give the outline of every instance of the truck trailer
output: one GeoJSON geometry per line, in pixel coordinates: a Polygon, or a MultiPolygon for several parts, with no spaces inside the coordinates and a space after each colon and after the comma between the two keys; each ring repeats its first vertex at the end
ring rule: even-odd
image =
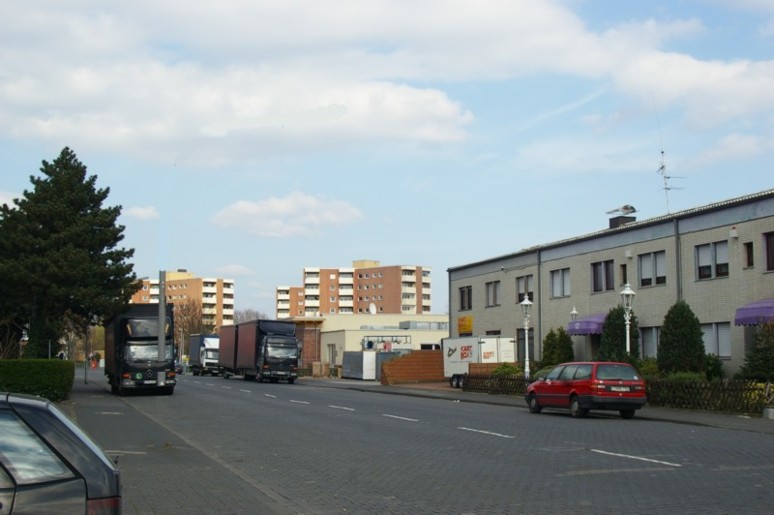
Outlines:
{"type": "Polygon", "coordinates": [[[267,379],[273,382],[284,380],[291,384],[295,382],[298,376],[298,367],[301,347],[295,336],[295,323],[289,321],[267,320],[253,320],[240,323],[235,326],[225,326],[220,329],[221,348],[219,364],[222,368],[224,378],[240,375],[246,380],[262,381],[267,379]]]}
{"type": "Polygon", "coordinates": [[[165,319],[159,320],[159,306],[155,304],[131,304],[126,311],[112,317],[105,325],[105,373],[112,393],[122,395],[129,391],[139,391],[154,392],[171,395],[176,384],[175,361],[175,346],[173,340],[173,305],[167,305],[165,319]],[[164,340],[164,356],[159,358],[159,337],[162,333],[164,340]]]}
{"type": "Polygon", "coordinates": [[[221,374],[221,368],[219,365],[219,353],[220,339],[218,335],[214,334],[194,334],[189,336],[189,362],[193,376],[209,374],[214,376],[221,374]]]}
{"type": "Polygon", "coordinates": [[[469,372],[469,363],[493,363],[516,362],[515,345],[513,338],[496,336],[476,337],[466,337],[446,338],[442,340],[442,346],[444,362],[444,375],[453,388],[462,388],[466,377],[469,372]]]}

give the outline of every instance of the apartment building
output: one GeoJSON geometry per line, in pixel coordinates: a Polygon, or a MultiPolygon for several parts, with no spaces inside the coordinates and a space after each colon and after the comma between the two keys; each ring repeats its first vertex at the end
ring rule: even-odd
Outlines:
{"type": "Polygon", "coordinates": [[[609,310],[621,303],[621,292],[628,283],[635,292],[633,311],[639,326],[636,341],[641,356],[657,356],[660,329],[667,311],[679,300],[686,301],[701,322],[706,352],[721,357],[726,375],[733,374],[744,362],[746,352],[752,344],[756,324],[774,320],[774,189],[642,221],[630,215],[612,218],[607,229],[557,242],[537,245],[515,253],[449,268],[450,330],[453,336],[500,335],[518,340],[519,361],[525,358],[525,332],[529,333],[529,357],[541,360],[541,344],[549,330],[564,327],[572,337],[576,359],[594,359],[598,352],[602,325],[609,310]],[[526,332],[520,304],[526,296],[533,302],[526,332]]]}
{"type": "Polygon", "coordinates": [[[379,261],[369,260],[358,260],[353,262],[352,267],[342,268],[327,268],[305,267],[303,271],[303,286],[277,286],[276,291],[276,318],[315,317],[337,314],[429,314],[431,310],[431,270],[427,267],[408,265],[381,266],[379,261]]]}
{"type": "MultiPolygon", "coordinates": [[[[183,269],[165,272],[166,296],[166,302],[172,304],[192,299],[201,303],[203,324],[218,328],[224,325],[232,325],[234,321],[234,280],[219,278],[201,278],[183,269]]],[[[159,279],[142,278],[142,288],[132,296],[131,303],[159,303],[159,279]]]]}

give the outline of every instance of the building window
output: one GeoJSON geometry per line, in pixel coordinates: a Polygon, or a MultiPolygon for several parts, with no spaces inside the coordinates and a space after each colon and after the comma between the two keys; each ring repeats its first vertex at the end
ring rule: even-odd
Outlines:
{"type": "Polygon", "coordinates": [[[628,283],[628,279],[627,266],[626,264],[621,264],[620,267],[620,273],[621,281],[620,285],[623,286],[628,283]]]}
{"type": "Polygon", "coordinates": [[[565,268],[563,269],[551,271],[551,291],[552,297],[565,297],[570,296],[571,292],[570,283],[570,268],[565,268]]]}
{"type": "Polygon", "coordinates": [[[666,260],[665,251],[639,255],[640,287],[652,286],[658,284],[666,284],[666,260]]]}
{"type": "Polygon", "coordinates": [[[520,303],[524,300],[525,296],[531,301],[534,301],[533,284],[533,275],[525,275],[527,276],[516,277],[517,303],[520,303]]]}
{"type": "Polygon", "coordinates": [[[472,300],[472,286],[466,286],[459,288],[460,302],[460,311],[465,311],[473,309],[472,300]]]}
{"type": "Polygon", "coordinates": [[[721,358],[731,358],[731,348],[730,323],[724,323],[702,324],[701,327],[703,334],[703,340],[706,354],[713,354],[721,358]]]}
{"type": "Polygon", "coordinates": [[[499,305],[499,297],[500,281],[495,281],[486,283],[486,307],[491,307],[499,305]]]}
{"type": "Polygon", "coordinates": [[[727,241],[722,241],[709,244],[696,246],[697,279],[701,280],[722,277],[727,277],[729,274],[728,261],[728,245],[727,241]]]}
{"type": "Polygon", "coordinates": [[[745,262],[745,267],[750,268],[754,268],[754,253],[753,242],[744,242],[745,262]]]}
{"type": "Polygon", "coordinates": [[[766,260],[766,271],[774,271],[774,233],[765,233],[764,236],[764,241],[766,260]]]}
{"type": "Polygon", "coordinates": [[[591,263],[592,281],[592,292],[598,292],[613,290],[614,288],[614,269],[612,260],[591,263]]]}
{"type": "Polygon", "coordinates": [[[657,356],[657,352],[659,340],[660,328],[656,327],[641,327],[640,329],[642,349],[642,356],[645,358],[654,358],[657,356]]]}

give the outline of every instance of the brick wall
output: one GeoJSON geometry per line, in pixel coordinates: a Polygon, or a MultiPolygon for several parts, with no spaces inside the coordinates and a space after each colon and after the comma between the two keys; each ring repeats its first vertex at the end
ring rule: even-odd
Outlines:
{"type": "Polygon", "coordinates": [[[438,382],[444,381],[443,358],[443,350],[423,350],[413,352],[383,364],[381,374],[381,384],[390,385],[405,383],[438,382]]]}

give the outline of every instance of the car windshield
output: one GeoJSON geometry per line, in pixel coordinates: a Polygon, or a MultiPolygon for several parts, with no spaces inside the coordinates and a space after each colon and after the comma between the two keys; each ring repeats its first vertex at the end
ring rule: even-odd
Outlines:
{"type": "Polygon", "coordinates": [[[640,380],[636,370],[632,366],[623,364],[599,364],[597,370],[597,379],[604,380],[640,380]]]}
{"type": "Polygon", "coordinates": [[[205,350],[205,357],[208,358],[217,359],[219,356],[219,350],[217,349],[209,349],[205,350]]]}

